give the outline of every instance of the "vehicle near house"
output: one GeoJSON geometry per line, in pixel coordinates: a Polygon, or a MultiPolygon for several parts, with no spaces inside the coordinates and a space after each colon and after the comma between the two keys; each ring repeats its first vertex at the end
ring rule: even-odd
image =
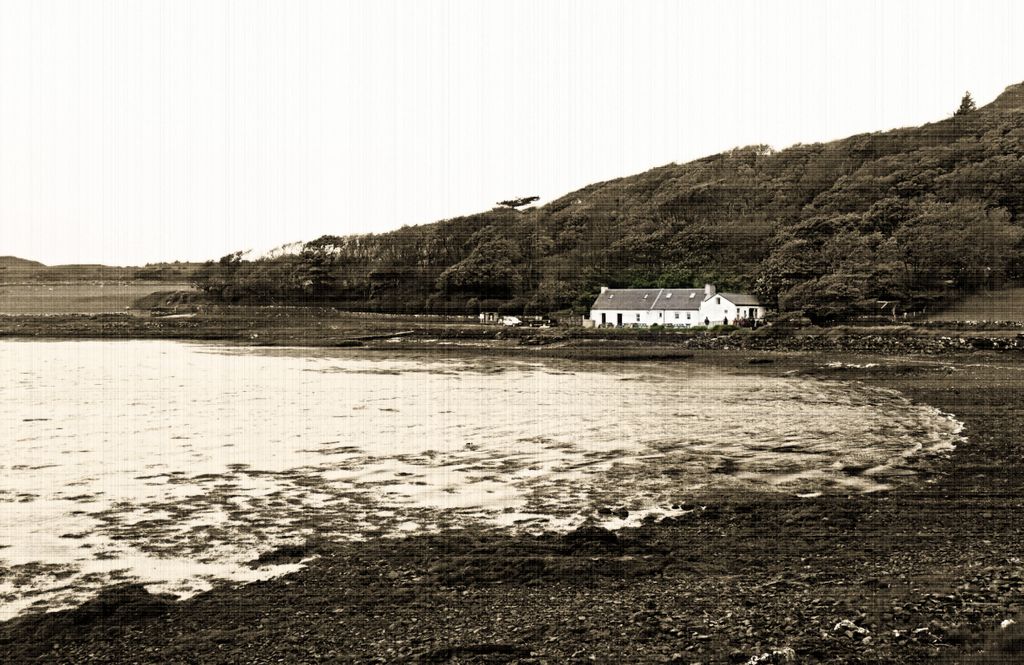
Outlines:
{"type": "Polygon", "coordinates": [[[508,315],[502,315],[497,312],[481,312],[478,318],[481,323],[486,324],[509,326],[551,327],[552,321],[547,317],[535,315],[525,315],[520,317],[508,315]]]}
{"type": "Polygon", "coordinates": [[[549,317],[538,315],[524,315],[522,318],[523,325],[536,328],[547,328],[553,326],[553,322],[549,317]]]}
{"type": "Polygon", "coordinates": [[[630,327],[648,327],[654,325],[670,327],[688,327],[756,323],[764,318],[767,309],[751,294],[718,292],[714,284],[705,284],[703,289],[693,288],[611,289],[603,286],[592,307],[589,318],[593,326],[630,327]]]}

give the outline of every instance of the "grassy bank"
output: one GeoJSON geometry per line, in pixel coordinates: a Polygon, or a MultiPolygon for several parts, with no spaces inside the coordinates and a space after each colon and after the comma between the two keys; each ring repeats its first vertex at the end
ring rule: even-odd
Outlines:
{"type": "Polygon", "coordinates": [[[188,284],[156,281],[76,281],[65,282],[42,282],[0,283],[0,315],[92,314],[123,312],[129,309],[139,299],[160,291],[187,291],[191,289],[188,284]]]}
{"type": "Polygon", "coordinates": [[[968,296],[944,311],[930,316],[929,319],[935,321],[1024,321],[1024,288],[1010,288],[995,291],[985,292],[968,296]]]}

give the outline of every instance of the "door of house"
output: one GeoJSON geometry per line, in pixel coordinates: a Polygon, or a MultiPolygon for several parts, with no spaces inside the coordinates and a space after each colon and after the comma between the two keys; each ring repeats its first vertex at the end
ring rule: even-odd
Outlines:
{"type": "Polygon", "coordinates": [[[606,324],[606,317],[607,317],[606,313],[601,313],[601,324],[602,326],[606,324]]]}
{"type": "Polygon", "coordinates": [[[618,313],[617,316],[617,327],[621,327],[623,323],[623,321],[622,317],[623,317],[622,313],[618,313]]]}

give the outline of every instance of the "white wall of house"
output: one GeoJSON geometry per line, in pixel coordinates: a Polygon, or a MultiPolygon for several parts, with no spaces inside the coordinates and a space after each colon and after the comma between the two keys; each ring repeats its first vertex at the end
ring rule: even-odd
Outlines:
{"type": "Polygon", "coordinates": [[[695,310],[680,311],[676,310],[591,310],[589,318],[596,326],[607,325],[618,325],[617,315],[622,314],[622,326],[641,326],[662,325],[667,326],[690,327],[696,325],[703,325],[703,317],[695,310]]]}
{"type": "Polygon", "coordinates": [[[621,326],[636,325],[650,325],[649,312],[633,310],[592,310],[590,314],[590,318],[597,326],[604,325],[619,325],[617,316],[621,315],[621,326]],[[604,320],[601,319],[604,314],[604,320]]]}
{"type": "Polygon", "coordinates": [[[618,314],[622,316],[621,325],[625,327],[660,325],[678,327],[704,326],[707,319],[710,325],[721,325],[726,318],[731,325],[739,318],[749,319],[751,318],[760,319],[765,316],[765,307],[738,306],[719,296],[714,296],[703,304],[700,310],[675,311],[671,310],[592,310],[588,318],[597,326],[606,325],[619,326],[618,314]]]}
{"type": "Polygon", "coordinates": [[[703,319],[698,319],[698,310],[687,310],[683,311],[677,310],[665,310],[664,315],[664,325],[676,327],[691,327],[699,324],[703,326],[703,319]]]}
{"type": "Polygon", "coordinates": [[[733,323],[737,317],[737,310],[736,305],[730,302],[725,298],[719,295],[713,295],[701,304],[700,314],[702,321],[705,319],[709,320],[711,325],[716,325],[720,324],[727,319],[729,323],[733,323]]]}
{"type": "Polygon", "coordinates": [[[705,318],[709,320],[711,325],[717,325],[726,320],[732,325],[739,318],[748,319],[752,318],[759,319],[764,317],[765,308],[760,306],[736,305],[723,296],[715,294],[702,303],[700,311],[701,324],[705,318]],[[753,310],[754,317],[750,316],[753,310]]]}

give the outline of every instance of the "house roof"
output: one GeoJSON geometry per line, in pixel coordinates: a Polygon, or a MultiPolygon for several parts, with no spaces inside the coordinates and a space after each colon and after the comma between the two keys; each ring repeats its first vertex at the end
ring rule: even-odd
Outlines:
{"type": "Polygon", "coordinates": [[[598,310],[639,310],[643,311],[656,310],[699,310],[701,303],[704,299],[704,290],[691,288],[651,288],[649,289],[608,289],[597,297],[591,309],[598,310]]]}
{"type": "MultiPolygon", "coordinates": [[[[705,298],[704,288],[649,288],[647,289],[608,289],[597,297],[591,309],[596,310],[638,310],[643,311],[658,310],[681,311],[697,311],[705,298]]],[[[728,293],[715,293],[736,305],[761,306],[754,296],[748,294],[728,293]]]]}
{"type": "Polygon", "coordinates": [[[653,309],[662,310],[699,310],[701,304],[705,298],[705,293],[703,288],[667,288],[660,291],[662,291],[653,309]]]}
{"type": "Polygon", "coordinates": [[[592,309],[617,310],[650,310],[664,289],[652,288],[650,289],[609,289],[599,295],[593,304],[592,309]]]}
{"type": "Polygon", "coordinates": [[[715,294],[728,300],[735,305],[746,306],[762,306],[755,296],[748,294],[730,293],[722,292],[715,294]]]}

